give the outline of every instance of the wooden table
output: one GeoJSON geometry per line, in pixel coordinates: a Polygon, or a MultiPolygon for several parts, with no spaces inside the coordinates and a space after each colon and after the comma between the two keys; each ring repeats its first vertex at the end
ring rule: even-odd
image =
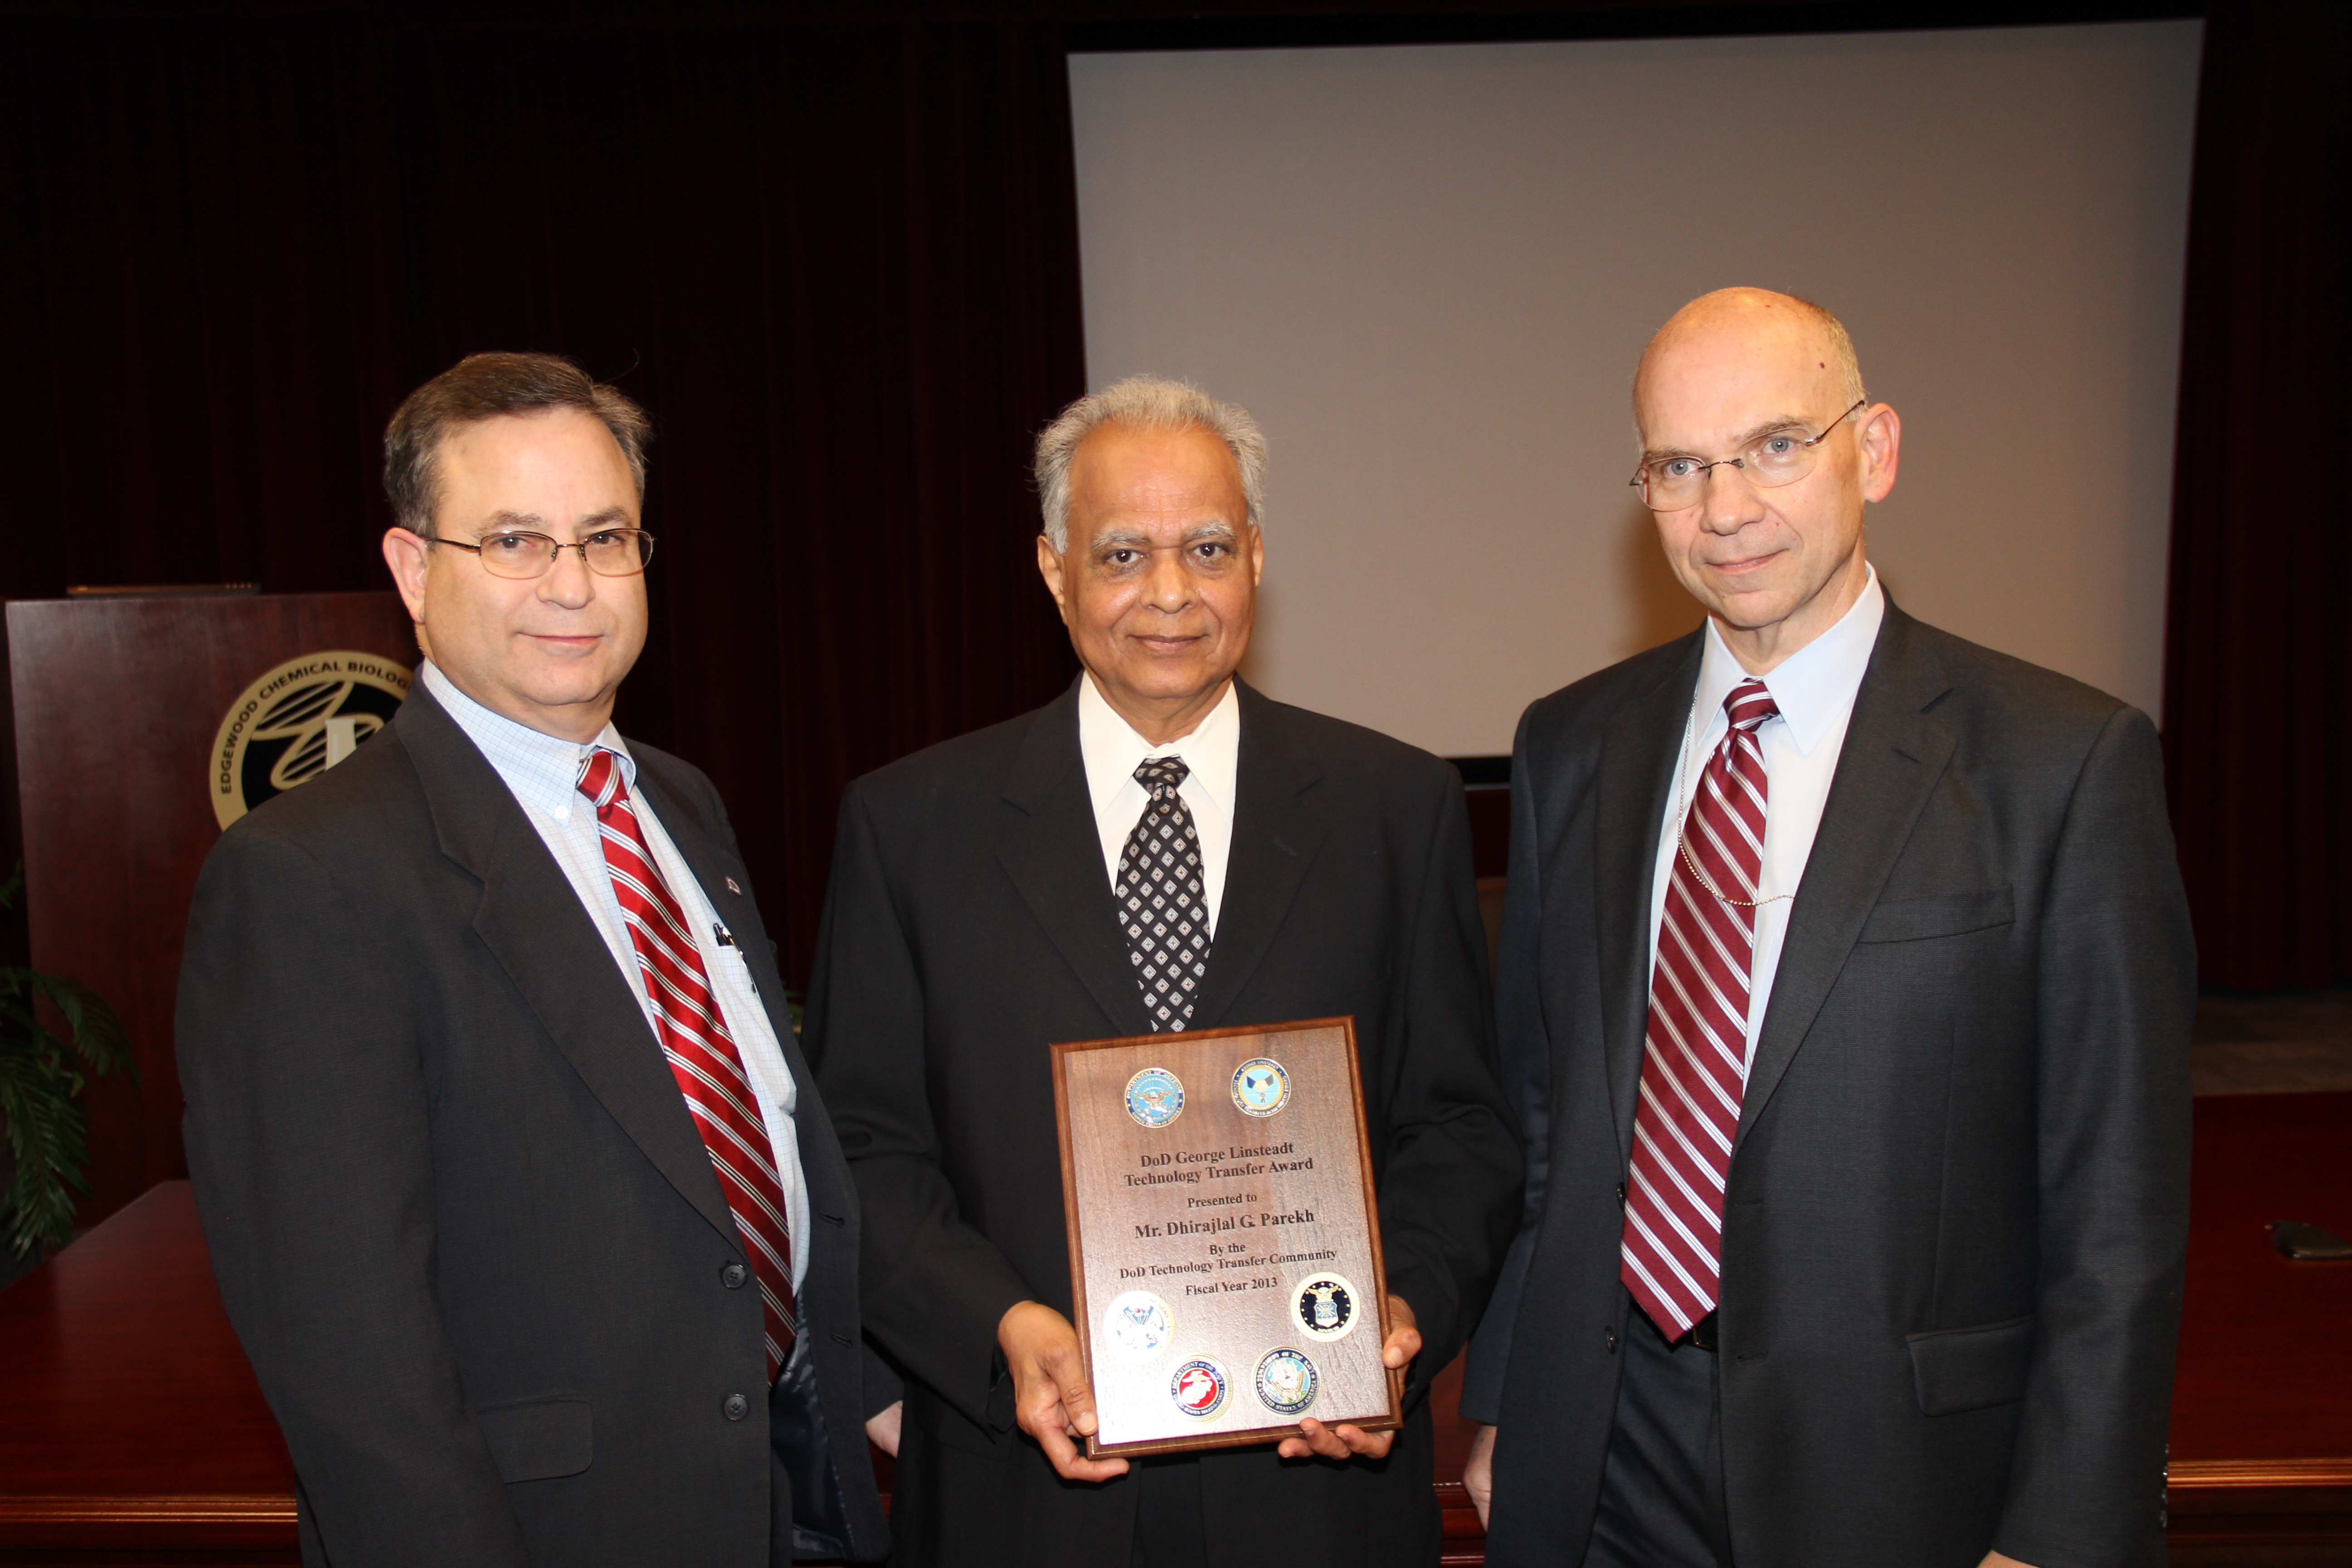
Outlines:
{"type": "Polygon", "coordinates": [[[2273,1221],[2299,1219],[2352,1237],[2352,1093],[2208,1097],[2196,1101],[2196,1150],[2187,1295],[2170,1435],[2170,1535],[2177,1547],[2223,1547],[2252,1542],[2279,1546],[2342,1546],[2352,1563],[2352,1262],[2294,1262],[2274,1251],[2267,1229],[2273,1221]]]}
{"type": "MultiPolygon", "coordinates": [[[[221,1309],[185,1182],[160,1184],[0,1298],[0,1565],[280,1565],[296,1562],[290,1462],[221,1309]]],[[[2270,1248],[2268,1222],[2297,1218],[2352,1236],[2352,1094],[2217,1098],[2200,1100],[2189,1280],[2172,1434],[2172,1535],[2181,1562],[2259,1562],[2261,1550],[2352,1550],[2352,1266],[2291,1262],[2270,1248]]],[[[1439,1500],[1445,1512],[1447,1565],[1481,1563],[1483,1538],[1457,1480],[1472,1427],[1455,1415],[1459,1364],[1436,1384],[1439,1500]]]]}
{"type": "Polygon", "coordinates": [[[0,1563],[16,1564],[295,1563],[294,1474],[284,1444],[233,1333],[215,1285],[188,1182],[158,1184],[0,1296],[0,1563]]]}

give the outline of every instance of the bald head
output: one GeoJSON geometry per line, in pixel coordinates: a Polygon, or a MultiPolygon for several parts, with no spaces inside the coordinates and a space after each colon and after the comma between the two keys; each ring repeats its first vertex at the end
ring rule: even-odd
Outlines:
{"type": "Polygon", "coordinates": [[[1705,294],[1685,305],[1652,337],[1635,377],[1634,398],[1637,423],[1641,420],[1644,390],[1655,373],[1696,359],[1713,366],[1727,355],[1752,361],[1770,357],[1787,370],[1808,370],[1842,408],[1864,397],[1864,384],[1853,342],[1840,320],[1823,307],[1793,295],[1748,287],[1734,287],[1705,294]]]}
{"type": "Polygon", "coordinates": [[[1652,339],[1634,379],[1634,415],[1643,449],[1640,480],[1676,576],[1708,610],[1729,647],[1751,674],[1762,675],[1838,620],[1868,583],[1863,540],[1864,507],[1888,495],[1896,473],[1901,422],[1885,404],[1865,405],[1852,340],[1832,314],[1810,301],[1765,289],[1737,288],[1709,293],[1684,306],[1652,339]]]}

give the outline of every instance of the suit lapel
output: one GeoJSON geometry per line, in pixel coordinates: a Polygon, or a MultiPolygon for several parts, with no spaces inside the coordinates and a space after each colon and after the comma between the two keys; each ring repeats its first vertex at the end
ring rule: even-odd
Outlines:
{"type": "Polygon", "coordinates": [[[1679,746],[1684,739],[1700,668],[1704,627],[1687,642],[1661,681],[1623,706],[1604,732],[1595,781],[1596,896],[1600,929],[1602,1026],[1607,1070],[1622,1158],[1629,1155],[1645,1038],[1650,968],[1650,928],[1658,848],[1679,746]]]}
{"type": "Polygon", "coordinates": [[[1017,812],[998,840],[997,858],[1034,916],[1119,1036],[1146,1034],[1150,1025],[1132,971],[1110,886],[1079,747],[1076,689],[1075,683],[1064,696],[1035,713],[1003,784],[1003,797],[1017,812]]]}
{"type": "Polygon", "coordinates": [[[1234,825],[1223,893],[1203,985],[1189,1027],[1216,1027],[1268,952],[1328,831],[1324,823],[1309,810],[1301,796],[1321,775],[1318,768],[1289,745],[1280,708],[1239,681],[1240,735],[1234,825]]]}
{"type": "Polygon", "coordinates": [[[639,756],[638,789],[649,803],[662,828],[696,879],[706,903],[730,931],[751,970],[772,1031],[791,1058],[792,1022],[788,996],[766,931],[749,889],[750,874],[739,857],[706,830],[701,818],[685,796],[645,757],[639,756]]]}
{"type": "Polygon", "coordinates": [[[715,1227],[731,1240],[736,1233],[702,1141],[633,993],[573,889],[495,770],[420,682],[403,705],[394,723],[415,764],[434,817],[443,852],[482,884],[471,925],[592,1093],[667,1180],[715,1227]]]}
{"type": "Polygon", "coordinates": [[[1938,661],[1916,634],[1916,624],[1890,603],[1856,699],[1822,820],[1795,899],[1744,1096],[1738,1137],[1744,1140],[1780,1081],[1822,1005],[1955,746],[1949,729],[1925,710],[1950,688],[1938,661]]]}

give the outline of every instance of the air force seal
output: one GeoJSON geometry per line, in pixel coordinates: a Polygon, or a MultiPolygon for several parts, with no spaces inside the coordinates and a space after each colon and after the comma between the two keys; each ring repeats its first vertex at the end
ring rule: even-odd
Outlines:
{"type": "Polygon", "coordinates": [[[1137,1290],[1121,1293],[1112,1300],[1103,1318],[1104,1341],[1126,1360],[1146,1361],[1166,1347],[1172,1334],[1172,1316],[1166,1300],[1149,1291],[1137,1290]]]}
{"type": "Polygon", "coordinates": [[[1359,1316],[1359,1300],[1352,1283],[1338,1274],[1324,1273],[1307,1277],[1293,1288],[1293,1321],[1299,1331],[1317,1342],[1330,1342],[1345,1338],[1352,1330],[1359,1316]]]}
{"type": "Polygon", "coordinates": [[[1275,1059],[1261,1058],[1243,1062],[1235,1070],[1231,1083],[1234,1104],[1247,1116],[1270,1117],[1283,1109],[1290,1095],[1290,1079],[1286,1068],[1275,1059]]]}
{"type": "Polygon", "coordinates": [[[1164,1128],[1179,1118],[1186,1103],[1182,1082],[1165,1068],[1150,1067],[1138,1072],[1129,1080],[1124,1096],[1126,1110],[1134,1121],[1149,1129],[1164,1128]]]}
{"type": "Polygon", "coordinates": [[[1220,1363],[1209,1358],[1195,1358],[1185,1363],[1173,1373],[1171,1386],[1171,1397],[1177,1407],[1187,1415],[1202,1420],[1219,1415],[1227,1401],[1229,1384],[1226,1371],[1220,1363]]]}
{"type": "Polygon", "coordinates": [[[1278,1348],[1268,1352],[1257,1364],[1255,1381],[1256,1394],[1267,1409],[1285,1416],[1300,1415],[1314,1403],[1320,1384],[1317,1368],[1303,1352],[1291,1348],[1278,1348]]]}

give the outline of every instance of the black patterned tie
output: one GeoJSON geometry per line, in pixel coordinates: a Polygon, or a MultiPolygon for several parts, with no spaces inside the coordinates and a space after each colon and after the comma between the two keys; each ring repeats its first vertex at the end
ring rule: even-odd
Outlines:
{"type": "Polygon", "coordinates": [[[1182,1031],[1191,1017],[1213,941],[1206,912],[1202,863],[1194,821],[1178,789],[1190,772],[1181,756],[1146,758],[1132,774],[1150,796],[1127,841],[1120,859],[1119,889],[1122,921],[1137,977],[1154,1031],[1182,1031]]]}

